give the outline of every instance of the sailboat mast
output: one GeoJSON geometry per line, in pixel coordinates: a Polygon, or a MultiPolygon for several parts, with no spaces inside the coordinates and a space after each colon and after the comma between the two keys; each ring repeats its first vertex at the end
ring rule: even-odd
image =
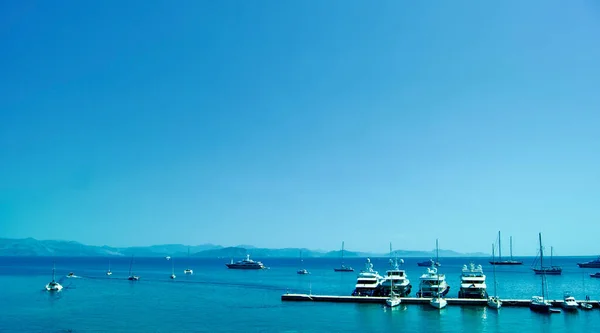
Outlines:
{"type": "Polygon", "coordinates": [[[501,250],[501,233],[502,232],[498,231],[498,241],[499,253],[499,257],[498,261],[502,261],[501,250]]]}
{"type": "Polygon", "coordinates": [[[513,258],[512,245],[512,236],[510,236],[510,259],[512,262],[513,258]]]}
{"type": "Polygon", "coordinates": [[[53,263],[52,280],[54,283],[55,279],[55,263],[53,263]]]}
{"type": "Polygon", "coordinates": [[[133,255],[132,255],[129,268],[129,276],[131,276],[132,268],[133,259],[133,255]]]}
{"type": "Polygon", "coordinates": [[[542,271],[542,299],[545,299],[545,294],[544,296],[545,288],[544,284],[545,276],[545,272],[543,269],[543,253],[542,238],[541,233],[539,233],[539,237],[540,253],[540,264],[542,271]]]}
{"type": "Polygon", "coordinates": [[[341,256],[342,266],[344,263],[344,240],[342,243],[342,247],[341,256]]]}
{"type": "Polygon", "coordinates": [[[171,262],[172,260],[172,275],[174,275],[174,260],[172,257],[171,262]]]}
{"type": "Polygon", "coordinates": [[[436,266],[439,262],[439,252],[438,239],[436,239],[436,266]]]}
{"type": "Polygon", "coordinates": [[[550,263],[551,268],[553,265],[553,246],[551,246],[551,250],[550,263]]]}
{"type": "MultiPolygon", "coordinates": [[[[493,267],[494,286],[494,297],[497,298],[496,274],[496,265],[492,265],[493,267]]],[[[495,261],[495,247],[493,243],[492,246],[492,257],[493,255],[492,261],[495,261]]]]}

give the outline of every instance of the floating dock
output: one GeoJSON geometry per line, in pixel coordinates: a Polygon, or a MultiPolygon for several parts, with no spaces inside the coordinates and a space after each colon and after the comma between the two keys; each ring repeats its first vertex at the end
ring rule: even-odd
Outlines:
{"type": "MultiPolygon", "coordinates": [[[[281,301],[294,301],[321,302],[344,303],[385,304],[386,297],[345,296],[321,295],[297,294],[286,293],[281,296],[281,301]]],[[[487,299],[482,299],[446,298],[448,305],[471,306],[487,306],[487,299]]],[[[529,307],[531,301],[520,299],[501,299],[503,307],[529,307]]],[[[424,298],[404,297],[400,299],[402,304],[413,304],[428,305],[432,298],[424,298]]],[[[587,303],[591,305],[595,308],[600,308],[599,301],[577,301],[578,304],[587,303]]],[[[564,300],[549,300],[555,307],[560,307],[564,300]]]]}

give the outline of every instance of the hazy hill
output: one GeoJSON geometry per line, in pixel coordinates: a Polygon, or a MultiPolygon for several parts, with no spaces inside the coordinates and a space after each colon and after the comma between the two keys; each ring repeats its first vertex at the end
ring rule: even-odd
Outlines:
{"type": "MultiPolygon", "coordinates": [[[[169,244],[140,247],[131,247],[121,248],[106,246],[91,246],[72,241],[38,240],[32,238],[20,239],[12,239],[0,238],[0,256],[127,256],[134,255],[142,257],[179,256],[187,256],[189,248],[191,256],[210,258],[242,258],[249,254],[253,257],[259,258],[276,257],[286,257],[290,258],[299,257],[301,251],[303,257],[341,257],[341,251],[320,251],[307,249],[291,248],[275,249],[259,248],[247,245],[242,245],[234,247],[224,247],[212,244],[206,244],[190,246],[179,244],[169,244]]],[[[435,257],[435,251],[413,251],[397,250],[394,255],[400,257],[435,257]]],[[[374,253],[350,251],[345,250],[344,257],[388,257],[388,253],[374,253]]],[[[484,253],[473,253],[463,254],[449,250],[440,250],[440,257],[455,257],[466,256],[470,257],[489,256],[484,253]]]]}

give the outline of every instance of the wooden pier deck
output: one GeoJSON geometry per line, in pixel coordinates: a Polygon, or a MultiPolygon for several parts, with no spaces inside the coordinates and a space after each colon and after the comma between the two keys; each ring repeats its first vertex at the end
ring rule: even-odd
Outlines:
{"type": "MultiPolygon", "coordinates": [[[[282,301],[332,302],[337,303],[358,303],[385,304],[386,297],[345,296],[323,295],[295,294],[286,293],[281,296],[282,301]]],[[[487,299],[470,299],[446,298],[448,305],[471,306],[487,306],[487,299]]],[[[530,303],[530,299],[502,299],[502,307],[529,307],[530,303]]],[[[403,304],[418,304],[425,305],[429,304],[431,298],[402,297],[400,302],[403,304]]],[[[598,301],[576,301],[579,303],[587,303],[591,305],[595,308],[600,308],[600,305],[598,301]]],[[[554,306],[561,307],[563,300],[550,300],[554,306]]]]}

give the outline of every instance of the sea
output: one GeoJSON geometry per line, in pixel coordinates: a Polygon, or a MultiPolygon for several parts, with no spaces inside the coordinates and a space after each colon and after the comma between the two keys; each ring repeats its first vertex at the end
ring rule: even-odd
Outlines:
{"type": "MultiPolygon", "coordinates": [[[[377,304],[324,303],[281,301],[283,293],[306,293],[332,295],[348,295],[352,293],[358,272],[364,267],[366,258],[346,258],[345,264],[353,266],[356,271],[349,273],[334,272],[333,268],[340,266],[340,260],[333,258],[304,258],[302,264],[298,258],[258,258],[269,268],[264,270],[233,270],[224,266],[230,259],[180,258],[133,258],[132,272],[141,278],[137,282],[127,281],[132,258],[68,257],[0,257],[0,284],[2,291],[0,301],[0,332],[316,332],[578,332],[600,332],[600,309],[571,313],[543,314],[533,313],[527,308],[504,307],[497,311],[482,307],[449,306],[441,311],[423,305],[401,305],[393,310],[377,304]],[[56,278],[65,287],[60,293],[49,293],[43,288],[52,278],[53,263],[56,268],[56,278]],[[307,268],[311,275],[296,275],[298,268],[307,268]],[[184,275],[183,270],[189,267],[195,271],[193,275],[184,275]],[[177,277],[174,281],[170,279],[173,264],[177,277]],[[113,275],[106,277],[109,261],[113,275]],[[73,272],[76,277],[66,278],[68,272],[73,272]]],[[[575,264],[593,258],[555,257],[553,264],[563,266],[563,275],[546,277],[550,299],[562,299],[565,292],[571,292],[579,301],[589,295],[593,301],[600,299],[600,280],[588,277],[599,269],[581,269],[575,264]]],[[[523,266],[496,266],[497,292],[500,298],[528,299],[541,293],[541,277],[534,274],[530,268],[534,258],[515,258],[524,261],[523,266]]],[[[457,297],[462,266],[471,262],[482,265],[487,276],[488,290],[493,293],[493,271],[486,258],[440,258],[439,272],[445,274],[451,287],[448,297],[457,297]]],[[[426,268],[417,266],[417,262],[430,258],[405,258],[403,266],[413,286],[413,295],[418,290],[419,278],[426,268]]],[[[383,275],[389,267],[387,258],[371,258],[375,268],[383,275]]]]}

